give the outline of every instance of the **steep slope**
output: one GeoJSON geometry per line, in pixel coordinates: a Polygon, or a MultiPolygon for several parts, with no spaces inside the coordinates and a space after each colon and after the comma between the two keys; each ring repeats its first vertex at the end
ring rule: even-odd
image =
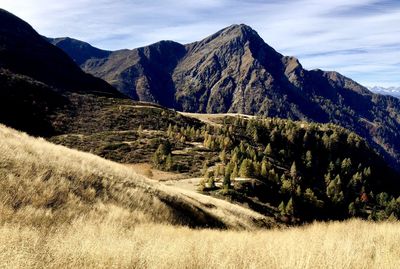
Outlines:
{"type": "Polygon", "coordinates": [[[52,116],[56,115],[58,111],[63,110],[68,107],[70,103],[67,97],[54,90],[55,89],[43,83],[26,76],[16,74],[4,69],[0,69],[0,122],[17,129],[26,131],[33,135],[48,135],[56,133],[52,121],[52,116]]]}
{"type": "Polygon", "coordinates": [[[0,68],[7,69],[14,73],[25,75],[49,85],[57,88],[75,91],[94,92],[100,92],[104,94],[109,94],[116,95],[115,90],[103,81],[82,72],[78,66],[60,49],[50,44],[42,37],[28,24],[19,18],[4,10],[0,9],[0,68]]]}
{"type": "Polygon", "coordinates": [[[58,118],[74,117],[77,108],[71,105],[70,97],[72,93],[87,95],[111,97],[122,100],[127,98],[104,81],[85,73],[60,49],[50,44],[37,33],[30,25],[6,11],[0,9],[0,122],[27,132],[34,135],[47,136],[62,132],[58,118]]]}
{"type": "Polygon", "coordinates": [[[1,223],[51,228],[57,225],[63,225],[80,220],[93,220],[118,223],[130,228],[142,223],[159,223],[205,227],[248,229],[270,225],[267,218],[249,210],[207,196],[187,192],[183,193],[178,190],[158,184],[136,174],[122,165],[105,160],[93,155],[54,145],[41,139],[36,139],[1,125],[0,126],[0,149],[2,153],[0,157],[0,201],[1,223]]]}
{"type": "Polygon", "coordinates": [[[104,79],[123,93],[136,100],[158,103],[165,106],[174,107],[174,97],[175,89],[171,74],[176,65],[186,52],[183,45],[170,41],[161,41],[161,42],[145,47],[133,50],[122,50],[111,53],[106,59],[93,59],[89,60],[82,65],[83,70],[94,75],[104,79]]]}
{"type": "Polygon", "coordinates": [[[201,41],[186,45],[181,45],[169,42],[162,42],[138,49],[117,51],[102,59],[90,60],[81,65],[85,71],[104,79],[132,98],[144,101],[156,102],[182,111],[215,113],[234,112],[249,114],[259,114],[269,116],[337,124],[356,132],[364,138],[395,167],[400,168],[400,145],[398,137],[400,132],[400,99],[374,94],[364,87],[338,73],[319,70],[306,71],[296,58],[283,56],[267,45],[255,31],[246,25],[232,25],[201,41]]]}

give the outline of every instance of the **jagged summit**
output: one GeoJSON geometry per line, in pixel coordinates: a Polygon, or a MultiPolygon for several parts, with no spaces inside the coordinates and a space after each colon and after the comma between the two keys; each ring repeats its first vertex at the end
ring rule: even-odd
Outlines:
{"type": "Polygon", "coordinates": [[[221,35],[240,36],[245,36],[249,37],[250,36],[254,36],[259,37],[258,33],[253,29],[249,26],[245,24],[234,24],[232,25],[227,27],[218,32],[221,35]]]}
{"type": "Polygon", "coordinates": [[[223,45],[227,43],[233,43],[237,45],[242,46],[246,44],[247,42],[251,42],[264,43],[263,39],[259,36],[257,32],[250,27],[244,24],[234,24],[221,30],[212,35],[200,41],[192,43],[187,45],[189,48],[194,47],[201,47],[207,44],[219,45],[223,45]]]}

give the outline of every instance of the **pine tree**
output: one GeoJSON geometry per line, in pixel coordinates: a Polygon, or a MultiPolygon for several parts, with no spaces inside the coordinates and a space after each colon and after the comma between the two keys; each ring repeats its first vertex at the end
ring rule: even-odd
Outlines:
{"type": "Polygon", "coordinates": [[[264,151],[264,154],[267,156],[272,156],[272,151],[270,142],[266,147],[264,151]]]}
{"type": "Polygon", "coordinates": [[[258,178],[259,176],[260,178],[261,170],[261,164],[258,162],[257,161],[253,161],[252,163],[253,169],[253,173],[254,177],[258,178]]]}
{"type": "Polygon", "coordinates": [[[202,171],[203,175],[204,174],[208,171],[208,161],[204,161],[202,171]]]}
{"type": "Polygon", "coordinates": [[[219,155],[219,157],[222,163],[225,163],[226,161],[226,154],[225,150],[222,150],[219,155]]]}
{"type": "Polygon", "coordinates": [[[296,164],[297,163],[293,162],[290,169],[290,174],[291,178],[295,181],[297,180],[297,171],[296,164]]]}
{"type": "Polygon", "coordinates": [[[261,164],[261,171],[260,173],[262,178],[267,178],[268,176],[268,165],[266,161],[264,159],[261,164]]]}
{"type": "Polygon", "coordinates": [[[286,209],[285,204],[283,201],[279,204],[278,209],[279,210],[281,215],[286,215],[286,209]]]}
{"type": "Polygon", "coordinates": [[[225,189],[229,189],[231,186],[231,173],[230,169],[228,170],[229,169],[225,169],[225,173],[224,177],[223,186],[225,189]]]}
{"type": "Polygon", "coordinates": [[[291,180],[286,179],[285,173],[284,175],[283,173],[280,180],[281,182],[281,193],[291,193],[293,189],[292,183],[291,180]]]}
{"type": "Polygon", "coordinates": [[[348,211],[351,216],[356,216],[357,212],[357,210],[356,206],[354,202],[351,202],[348,207],[348,211]]]}
{"type": "Polygon", "coordinates": [[[292,215],[294,214],[294,209],[293,200],[291,197],[287,204],[285,209],[286,209],[287,214],[292,215]]]}
{"type": "Polygon", "coordinates": [[[238,176],[238,169],[236,164],[234,164],[233,170],[230,178],[232,179],[230,180],[233,180],[237,178],[238,176]]]}
{"type": "Polygon", "coordinates": [[[279,183],[279,176],[275,171],[275,169],[271,169],[268,174],[268,177],[269,181],[276,183],[279,183]]]}
{"type": "Polygon", "coordinates": [[[327,188],[327,195],[331,200],[333,202],[337,204],[342,202],[344,199],[344,195],[342,190],[341,189],[341,180],[339,175],[337,175],[334,180],[332,180],[329,184],[327,188]]]}
{"type": "Polygon", "coordinates": [[[252,162],[248,159],[244,159],[241,164],[239,171],[240,178],[241,177],[252,177],[253,175],[253,167],[252,162]]]}
{"type": "Polygon", "coordinates": [[[161,167],[161,166],[164,162],[166,160],[167,156],[171,154],[171,146],[168,141],[165,142],[159,145],[157,149],[153,155],[153,159],[152,157],[153,162],[156,167],[161,167]]]}
{"type": "Polygon", "coordinates": [[[341,169],[343,174],[345,175],[349,174],[352,166],[352,162],[350,158],[347,158],[343,159],[343,160],[341,164],[341,169]]]}
{"type": "Polygon", "coordinates": [[[258,131],[256,128],[253,132],[253,137],[252,137],[254,142],[258,143],[259,142],[259,138],[258,131]]]}
{"type": "Polygon", "coordinates": [[[159,167],[160,165],[161,163],[162,165],[163,159],[162,161],[162,156],[158,150],[153,154],[152,161],[154,162],[152,163],[156,166],[154,167],[159,167]]]}
{"type": "Polygon", "coordinates": [[[239,147],[241,153],[245,153],[246,151],[245,146],[243,142],[244,141],[241,141],[239,147]]]}
{"type": "Polygon", "coordinates": [[[165,170],[170,171],[174,170],[173,169],[173,159],[171,154],[170,154],[166,157],[165,164],[165,170]]]}

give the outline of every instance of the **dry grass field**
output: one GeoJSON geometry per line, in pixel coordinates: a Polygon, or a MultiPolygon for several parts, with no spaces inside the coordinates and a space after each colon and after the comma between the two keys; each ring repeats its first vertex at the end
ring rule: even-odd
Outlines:
{"type": "Polygon", "coordinates": [[[135,173],[128,167],[108,161],[96,156],[57,146],[40,139],[33,138],[0,125],[0,268],[400,268],[400,223],[374,223],[357,220],[329,223],[317,223],[303,227],[264,229],[274,225],[271,220],[249,210],[227,202],[185,190],[170,187],[149,180],[135,173]]]}
{"type": "Polygon", "coordinates": [[[0,229],[0,267],[5,268],[156,268],[284,268],[297,268],[400,268],[400,223],[370,223],[356,220],[340,223],[318,223],[305,227],[280,230],[240,231],[198,230],[167,225],[143,224],[127,229],[112,222],[86,222],[77,220],[70,225],[55,228],[50,231],[44,231],[24,226],[3,225],[0,229]]]}

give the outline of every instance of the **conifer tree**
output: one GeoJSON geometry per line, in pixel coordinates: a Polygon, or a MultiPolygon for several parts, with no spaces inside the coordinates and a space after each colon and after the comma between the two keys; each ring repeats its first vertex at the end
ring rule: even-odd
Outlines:
{"type": "Polygon", "coordinates": [[[170,154],[166,157],[165,164],[165,170],[170,171],[174,170],[173,169],[173,159],[171,154],[170,154]]]}
{"type": "Polygon", "coordinates": [[[262,178],[267,178],[268,174],[268,169],[267,165],[268,165],[266,161],[264,159],[261,164],[261,170],[260,174],[262,178]]]}
{"type": "Polygon", "coordinates": [[[279,204],[278,209],[279,210],[281,215],[286,215],[286,209],[285,204],[283,201],[279,204]]]}
{"type": "Polygon", "coordinates": [[[248,159],[244,159],[241,164],[239,171],[239,176],[242,177],[252,177],[253,175],[253,167],[252,162],[248,159]]]}
{"type": "Polygon", "coordinates": [[[293,200],[291,197],[287,204],[285,209],[286,209],[287,214],[292,215],[294,214],[294,209],[293,200]]]}
{"type": "Polygon", "coordinates": [[[232,179],[230,180],[233,180],[238,177],[238,169],[236,164],[234,164],[233,170],[230,178],[232,179]]]}
{"type": "Polygon", "coordinates": [[[225,169],[225,173],[224,177],[223,186],[225,189],[229,189],[231,186],[231,171],[227,169],[225,169]]]}
{"type": "Polygon", "coordinates": [[[272,154],[271,144],[269,142],[264,151],[264,153],[266,156],[271,156],[272,154]]]}

